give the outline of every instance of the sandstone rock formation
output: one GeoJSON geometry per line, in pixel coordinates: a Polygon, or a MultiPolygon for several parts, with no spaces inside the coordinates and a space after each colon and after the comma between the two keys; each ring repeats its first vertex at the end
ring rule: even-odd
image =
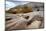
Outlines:
{"type": "MultiPolygon", "coordinates": [[[[40,16],[42,15],[38,13],[40,13],[40,11],[38,12],[33,12],[22,14],[10,14],[6,16],[8,16],[13,19],[6,21],[6,31],[8,30],[9,31],[9,30],[20,29],[31,29],[34,28],[32,29],[36,28],[34,29],[39,28],[44,28],[44,23],[43,25],[44,21],[43,23],[44,20],[42,16],[40,16]]],[[[8,17],[7,18],[8,20],[8,17]]]]}
{"type": "Polygon", "coordinates": [[[25,13],[32,12],[32,7],[25,6],[21,7],[22,6],[17,6],[15,7],[10,9],[6,12],[15,14],[18,13],[25,13]]]}
{"type": "Polygon", "coordinates": [[[16,30],[20,29],[19,30],[23,29],[21,30],[26,29],[37,29],[44,28],[44,4],[42,3],[37,3],[39,2],[33,3],[35,2],[30,2],[28,3],[23,5],[19,5],[15,7],[11,8],[7,11],[6,12],[6,19],[5,17],[6,25],[5,23],[6,27],[6,31],[16,30]]]}

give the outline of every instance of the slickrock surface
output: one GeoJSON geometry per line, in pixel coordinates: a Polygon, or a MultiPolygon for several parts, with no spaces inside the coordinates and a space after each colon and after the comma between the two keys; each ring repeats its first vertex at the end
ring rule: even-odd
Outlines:
{"type": "Polygon", "coordinates": [[[12,14],[6,15],[6,20],[7,18],[6,23],[6,31],[8,31],[16,29],[31,29],[34,28],[32,29],[36,28],[34,29],[39,28],[43,28],[44,27],[43,23],[45,23],[41,21],[43,20],[44,22],[43,16],[42,12],[43,13],[42,11],[37,11],[39,12],[33,12],[22,14],[12,14]],[[41,12],[41,13],[40,14],[40,12],[41,12]]]}
{"type": "MultiPolygon", "coordinates": [[[[5,26],[6,24],[6,29],[4,30],[8,31],[17,30],[15,29],[19,30],[17,29],[21,30],[25,29],[23,30],[28,29],[39,29],[44,28],[44,3],[36,2],[31,2],[21,5],[21,1],[20,0],[20,5],[14,6],[16,7],[10,8],[10,9],[5,11],[6,13],[6,18],[5,19],[6,23],[5,26]]],[[[17,3],[18,5],[18,2],[16,2],[12,0],[11,2],[15,3],[16,4],[17,3]]],[[[10,2],[9,0],[8,1],[10,2]]],[[[23,4],[23,1],[22,2],[23,4]]]]}

